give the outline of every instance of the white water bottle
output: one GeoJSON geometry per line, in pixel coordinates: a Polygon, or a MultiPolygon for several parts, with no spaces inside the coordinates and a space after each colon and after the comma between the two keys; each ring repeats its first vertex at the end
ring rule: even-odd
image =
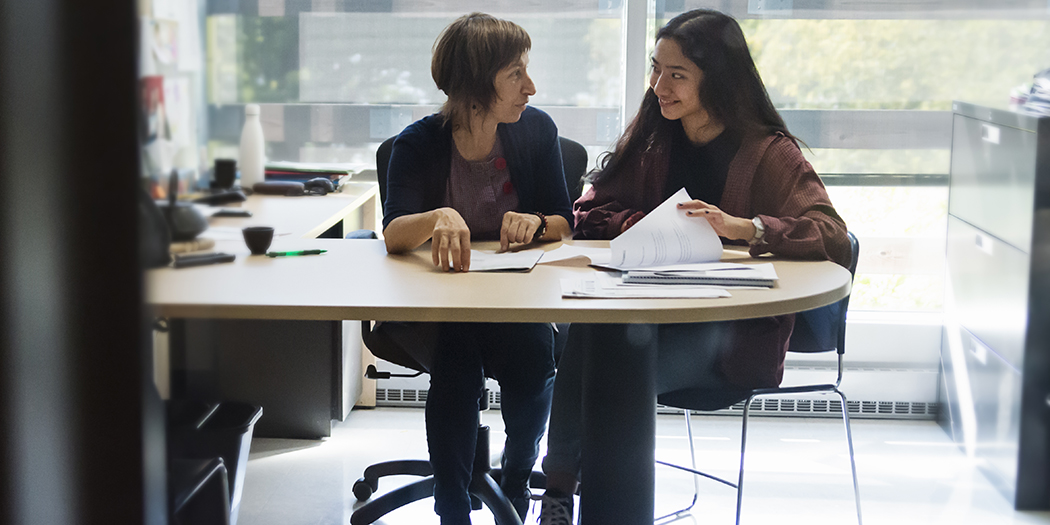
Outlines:
{"type": "Polygon", "coordinates": [[[260,118],[260,109],[258,104],[246,104],[245,109],[245,121],[240,139],[239,160],[241,180],[240,184],[242,188],[251,188],[254,184],[265,180],[265,143],[260,118]]]}

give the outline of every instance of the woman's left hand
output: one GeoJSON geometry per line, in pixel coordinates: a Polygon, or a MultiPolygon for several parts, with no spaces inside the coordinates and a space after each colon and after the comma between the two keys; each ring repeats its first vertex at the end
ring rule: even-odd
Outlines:
{"type": "Polygon", "coordinates": [[[755,226],[751,220],[733,216],[724,212],[717,207],[699,200],[694,200],[677,204],[678,209],[687,210],[686,214],[690,217],[705,218],[719,236],[732,240],[741,240],[748,241],[754,238],[756,231],[755,226]]]}
{"type": "Polygon", "coordinates": [[[542,223],[541,219],[535,214],[526,214],[509,211],[504,214],[500,235],[500,251],[507,251],[512,243],[528,243],[532,241],[536,231],[538,230],[542,223]]]}

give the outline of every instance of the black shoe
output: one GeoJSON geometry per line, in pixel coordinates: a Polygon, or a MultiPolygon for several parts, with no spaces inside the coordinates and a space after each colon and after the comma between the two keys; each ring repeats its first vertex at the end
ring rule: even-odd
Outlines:
{"type": "Polygon", "coordinates": [[[517,494],[513,495],[505,493],[518,515],[521,521],[524,522],[529,509],[529,507],[531,500],[531,491],[526,487],[523,494],[517,494]]]}
{"type": "Polygon", "coordinates": [[[500,488],[503,493],[509,500],[523,523],[528,512],[532,495],[529,485],[529,478],[532,471],[516,472],[513,473],[503,470],[500,488]]]}

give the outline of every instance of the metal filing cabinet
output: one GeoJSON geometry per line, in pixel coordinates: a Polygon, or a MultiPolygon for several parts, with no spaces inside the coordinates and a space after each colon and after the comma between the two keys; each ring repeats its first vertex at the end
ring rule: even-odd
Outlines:
{"type": "Polygon", "coordinates": [[[942,341],[940,397],[942,425],[962,447],[974,453],[985,476],[1019,509],[1050,509],[1050,300],[1050,120],[955,101],[953,122],[947,251],[945,318],[942,341]]]}

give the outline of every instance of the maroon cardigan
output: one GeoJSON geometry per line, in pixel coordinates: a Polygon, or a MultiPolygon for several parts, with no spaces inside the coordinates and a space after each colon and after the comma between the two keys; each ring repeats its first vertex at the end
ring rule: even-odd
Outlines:
{"type": "MultiPolygon", "coordinates": [[[[793,141],[779,133],[770,136],[744,139],[736,155],[731,162],[719,208],[731,215],[744,218],[760,217],[765,227],[763,242],[749,249],[752,257],[766,253],[799,259],[830,260],[848,268],[852,255],[845,224],[834,209],[820,179],[793,141]]],[[[611,239],[617,236],[624,221],[636,213],[648,213],[663,201],[668,169],[669,151],[664,148],[655,147],[644,154],[639,174],[624,173],[609,182],[597,181],[574,205],[575,239],[611,239]]],[[[723,354],[722,369],[729,381],[741,387],[769,387],[779,385],[783,376],[784,362],[795,316],[790,315],[735,321],[728,351],[723,354]]]]}

